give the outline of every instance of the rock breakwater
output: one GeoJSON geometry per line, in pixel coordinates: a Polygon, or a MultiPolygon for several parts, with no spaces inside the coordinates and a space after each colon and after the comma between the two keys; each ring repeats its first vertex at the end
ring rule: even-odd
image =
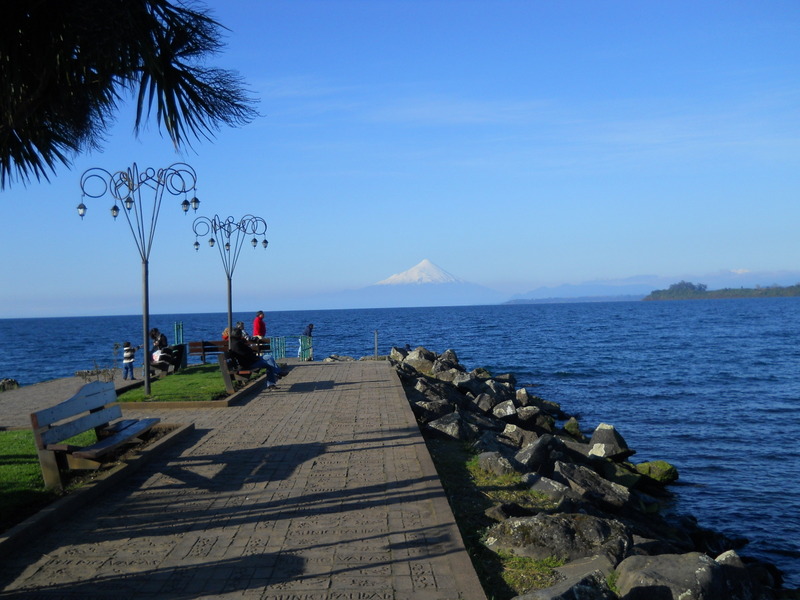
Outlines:
{"type": "Polygon", "coordinates": [[[537,397],[525,388],[517,388],[514,374],[494,375],[483,369],[466,370],[452,349],[439,354],[422,347],[413,350],[393,348],[388,357],[398,374],[423,433],[458,440],[471,445],[478,454],[479,467],[494,474],[518,473],[529,489],[550,499],[549,508],[538,510],[500,504],[487,513],[496,523],[485,532],[484,543],[489,549],[534,558],[556,557],[565,563],[558,570],[561,580],[556,586],[519,595],[517,600],[596,599],[634,600],[642,598],[765,600],[797,596],[781,588],[781,574],[775,567],[736,553],[747,543],[704,528],[690,515],[667,514],[663,509],[672,495],[668,486],[680,477],[675,467],[663,460],[636,464],[631,458],[635,453],[612,425],[603,423],[584,433],[576,416],[566,414],[556,402],[537,397]]]}

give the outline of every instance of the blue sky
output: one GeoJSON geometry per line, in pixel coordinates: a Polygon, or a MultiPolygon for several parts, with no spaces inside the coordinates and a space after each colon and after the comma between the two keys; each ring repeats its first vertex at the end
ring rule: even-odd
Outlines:
{"type": "MultiPolygon", "coordinates": [[[[50,183],[18,184],[0,194],[3,217],[0,317],[138,313],[141,305],[141,265],[125,221],[110,219],[111,200],[92,200],[83,222],[77,216],[80,174],[88,168],[164,167],[183,160],[198,171],[199,215],[239,218],[250,212],[268,221],[268,250],[243,250],[233,281],[235,311],[291,309],[309,296],[370,285],[428,259],[460,278],[513,295],[544,286],[651,275],[676,280],[726,271],[800,272],[800,8],[798,2],[411,1],[260,1],[216,0],[206,4],[230,31],[215,64],[238,70],[260,103],[261,118],[240,129],[222,129],[214,142],[197,142],[192,153],[176,154],[154,125],[134,139],[130,106],[120,113],[103,151],[79,157],[71,170],[60,167],[50,183]]],[[[164,200],[150,263],[152,313],[225,311],[225,276],[219,256],[207,247],[193,251],[192,218],[164,200]]]]}

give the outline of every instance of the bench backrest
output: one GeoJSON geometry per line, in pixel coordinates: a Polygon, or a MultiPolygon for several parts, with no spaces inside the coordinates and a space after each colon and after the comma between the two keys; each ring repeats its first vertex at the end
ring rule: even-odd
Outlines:
{"type": "Polygon", "coordinates": [[[188,346],[189,354],[194,355],[201,355],[205,356],[207,354],[213,355],[227,350],[228,346],[227,341],[203,341],[189,342],[188,346]]]}
{"type": "Polygon", "coordinates": [[[37,446],[42,449],[49,444],[55,444],[94,428],[100,427],[122,416],[122,412],[118,402],[114,383],[96,381],[85,385],[71,398],[54,406],[30,414],[31,422],[37,446]]]}
{"type": "MultiPolygon", "coordinates": [[[[211,341],[201,341],[189,342],[189,354],[196,355],[210,355],[222,353],[228,350],[228,341],[222,340],[215,340],[211,341]]],[[[262,338],[257,339],[249,340],[248,343],[253,350],[259,353],[271,352],[271,338],[262,338]]]]}

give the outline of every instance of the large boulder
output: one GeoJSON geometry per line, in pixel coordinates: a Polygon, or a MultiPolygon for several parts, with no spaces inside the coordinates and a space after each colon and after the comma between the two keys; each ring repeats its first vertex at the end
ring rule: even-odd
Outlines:
{"type": "Polygon", "coordinates": [[[589,468],[577,464],[558,461],[555,465],[552,477],[555,480],[567,485],[584,499],[605,511],[617,512],[631,507],[635,504],[631,501],[631,493],[625,486],[608,481],[589,468]]]}
{"type": "Polygon", "coordinates": [[[490,452],[498,452],[509,458],[513,458],[517,449],[509,444],[509,442],[502,435],[498,435],[490,431],[483,431],[479,436],[471,445],[477,453],[490,452]]]}
{"type": "Polygon", "coordinates": [[[544,495],[556,502],[558,502],[565,498],[577,496],[568,486],[539,474],[533,473],[527,473],[522,476],[522,483],[528,487],[530,491],[544,495]]]}
{"type": "Polygon", "coordinates": [[[516,418],[519,423],[531,426],[536,425],[538,417],[542,414],[540,408],[533,406],[518,406],[516,413],[516,418]]]}
{"type": "Polygon", "coordinates": [[[471,441],[478,437],[479,433],[478,428],[464,420],[459,412],[457,411],[442,417],[426,424],[427,428],[451,438],[461,441],[471,441]]]}
{"type": "Polygon", "coordinates": [[[634,465],[637,470],[641,474],[650,478],[661,484],[665,485],[677,481],[679,477],[678,469],[667,461],[660,460],[645,462],[634,465]]]}
{"type": "Polygon", "coordinates": [[[515,460],[527,471],[534,471],[548,476],[552,474],[556,463],[567,459],[567,450],[564,444],[560,439],[549,434],[544,434],[534,441],[521,449],[515,456],[515,460]]]}
{"type": "Polygon", "coordinates": [[[470,371],[470,375],[478,379],[488,380],[492,377],[491,373],[486,369],[482,367],[478,367],[470,371]]]}
{"type": "Polygon", "coordinates": [[[432,374],[434,364],[437,358],[436,354],[422,347],[419,347],[408,353],[403,362],[413,367],[420,372],[428,375],[432,374]]]}
{"type": "Polygon", "coordinates": [[[526,388],[518,388],[515,393],[515,397],[517,401],[520,406],[528,406],[531,400],[531,396],[526,388]]]}
{"type": "Polygon", "coordinates": [[[433,365],[432,370],[434,374],[446,371],[455,370],[465,372],[465,368],[460,364],[455,351],[450,348],[436,358],[433,365]]]}
{"type": "Polygon", "coordinates": [[[492,409],[492,413],[495,417],[508,420],[516,417],[516,408],[512,400],[507,400],[499,403],[492,409]]]}
{"type": "Polygon", "coordinates": [[[511,400],[515,399],[515,392],[513,386],[506,382],[502,382],[494,378],[486,381],[486,386],[490,393],[496,396],[500,402],[507,400],[511,400]]]}
{"type": "Polygon", "coordinates": [[[414,389],[421,393],[430,401],[445,400],[456,405],[462,404],[465,400],[464,396],[457,392],[454,387],[446,383],[425,377],[418,377],[415,382],[414,389]]]}
{"type": "Polygon", "coordinates": [[[542,559],[553,556],[562,560],[569,561],[602,554],[616,566],[627,554],[632,545],[632,538],[626,527],[618,521],[585,514],[548,514],[542,513],[531,517],[513,518],[493,526],[487,532],[485,544],[493,551],[507,551],[516,555],[537,559],[542,559]]]}
{"type": "Polygon", "coordinates": [[[388,357],[390,361],[394,364],[398,363],[402,363],[407,356],[410,350],[404,348],[392,347],[388,357]]]}
{"type": "Polygon", "coordinates": [[[411,407],[414,414],[418,421],[423,424],[433,421],[453,412],[454,408],[452,404],[444,400],[439,400],[430,401],[426,400],[415,401],[411,403],[411,407]]]}
{"type": "Polygon", "coordinates": [[[467,410],[461,412],[462,419],[478,428],[481,432],[486,431],[494,432],[499,434],[505,429],[505,424],[502,420],[494,418],[493,416],[469,411],[467,410]]]}
{"type": "Polygon", "coordinates": [[[470,379],[470,375],[458,369],[449,369],[445,370],[437,371],[432,374],[436,379],[457,385],[470,379]]]}
{"type": "Polygon", "coordinates": [[[470,372],[467,379],[459,380],[456,384],[459,391],[466,394],[470,394],[475,397],[476,397],[483,393],[487,393],[491,394],[491,390],[487,386],[487,380],[476,376],[474,372],[470,372]]]}
{"type": "Polygon", "coordinates": [[[617,566],[617,586],[619,595],[622,600],[760,600],[766,597],[763,589],[755,582],[734,552],[723,554],[715,560],[698,551],[684,554],[665,554],[654,556],[629,556],[617,566]]]}
{"type": "Polygon", "coordinates": [[[485,393],[481,393],[476,396],[468,400],[468,406],[471,410],[475,410],[477,412],[490,413],[498,403],[497,398],[492,395],[485,393]]]}
{"type": "Polygon", "coordinates": [[[512,444],[518,448],[523,448],[534,442],[538,439],[538,435],[536,433],[511,423],[506,423],[502,432],[502,437],[508,440],[512,444]]]}
{"type": "Polygon", "coordinates": [[[622,437],[616,430],[613,425],[602,423],[594,430],[589,443],[590,448],[589,452],[590,456],[596,456],[602,458],[610,458],[614,460],[625,460],[636,452],[629,449],[625,441],[622,437]]]}

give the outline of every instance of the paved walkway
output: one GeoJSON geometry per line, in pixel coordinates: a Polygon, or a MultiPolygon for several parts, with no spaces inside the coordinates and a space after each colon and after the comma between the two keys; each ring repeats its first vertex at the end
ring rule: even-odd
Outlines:
{"type": "Polygon", "coordinates": [[[281,390],[265,392],[237,407],[194,410],[156,410],[151,404],[143,413],[170,422],[195,422],[196,430],[92,506],[71,514],[59,528],[37,539],[0,565],[1,598],[171,598],[259,598],[267,600],[485,599],[460,538],[440,484],[395,372],[386,362],[360,361],[343,363],[300,363],[281,382],[281,390]]]}

